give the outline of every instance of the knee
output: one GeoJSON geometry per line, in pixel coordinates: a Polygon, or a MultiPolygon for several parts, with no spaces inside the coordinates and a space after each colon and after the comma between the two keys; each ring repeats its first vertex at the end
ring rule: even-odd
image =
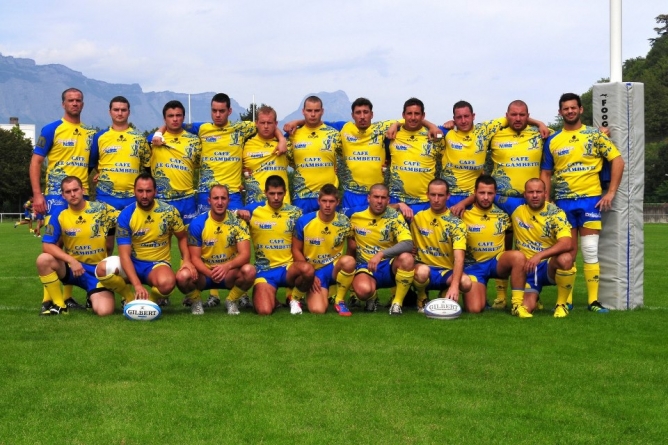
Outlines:
{"type": "Polygon", "coordinates": [[[558,256],[557,259],[557,265],[559,269],[566,270],[570,270],[573,266],[574,262],[573,261],[573,257],[570,253],[566,252],[568,253],[563,253],[558,256]]]}
{"type": "Polygon", "coordinates": [[[429,273],[430,271],[429,267],[423,264],[419,264],[415,266],[414,275],[414,280],[420,283],[425,283],[429,277],[429,273]]]}
{"type": "Polygon", "coordinates": [[[356,264],[354,258],[348,255],[345,255],[340,258],[339,263],[341,265],[341,269],[345,272],[347,273],[351,273],[355,270],[355,266],[356,264]]]}
{"type": "Polygon", "coordinates": [[[247,265],[242,266],[240,270],[241,276],[243,280],[247,282],[250,281],[252,282],[255,279],[256,275],[256,271],[255,267],[249,264],[245,264],[247,265]]]}
{"type": "Polygon", "coordinates": [[[473,283],[469,275],[465,274],[463,274],[460,280],[460,291],[465,292],[466,292],[470,291],[472,287],[472,283],[473,283]]]}
{"type": "Polygon", "coordinates": [[[413,269],[415,264],[414,262],[414,258],[412,254],[405,252],[398,256],[396,260],[397,262],[397,266],[402,269],[405,270],[411,270],[413,269]]]}
{"type": "Polygon", "coordinates": [[[175,278],[177,286],[182,289],[193,287],[193,283],[192,276],[189,270],[184,268],[178,271],[175,278]]]}
{"type": "Polygon", "coordinates": [[[36,262],[36,264],[38,268],[42,268],[47,267],[52,264],[52,261],[56,260],[53,256],[47,253],[42,253],[37,257],[36,262]]]}

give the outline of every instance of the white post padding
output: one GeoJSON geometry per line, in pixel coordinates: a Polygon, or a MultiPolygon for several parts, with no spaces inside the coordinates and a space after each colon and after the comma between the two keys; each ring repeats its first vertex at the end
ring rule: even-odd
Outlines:
{"type": "Polygon", "coordinates": [[[644,261],[643,207],[644,195],[644,163],[645,141],[644,118],[644,87],[643,83],[619,82],[593,85],[593,121],[595,127],[606,127],[610,129],[610,137],[621,153],[625,163],[623,177],[610,211],[602,212],[602,229],[599,242],[600,279],[599,300],[605,307],[621,310],[632,309],[643,305],[644,261]]]}

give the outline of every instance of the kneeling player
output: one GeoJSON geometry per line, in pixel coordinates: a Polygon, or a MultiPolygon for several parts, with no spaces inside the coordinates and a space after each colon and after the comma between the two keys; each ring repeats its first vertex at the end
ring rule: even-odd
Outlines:
{"type": "Polygon", "coordinates": [[[250,236],[246,222],[236,217],[235,213],[228,210],[229,194],[227,187],[220,185],[215,185],[210,189],[208,201],[209,211],[196,217],[188,228],[188,245],[191,261],[199,273],[194,277],[187,268],[179,270],[176,277],[178,287],[192,303],[191,308],[192,315],[204,314],[200,291],[211,289],[230,289],[226,302],[228,315],[239,315],[237,300],[252,286],[256,274],[255,269],[250,263],[250,236]]]}
{"type": "Polygon", "coordinates": [[[69,313],[60,283],[78,286],[86,291],[88,301],[95,313],[101,316],[112,314],[114,309],[114,294],[100,285],[95,275],[96,265],[106,257],[106,244],[109,232],[115,226],[118,213],[105,204],[96,202],[90,203],[85,200],[82,182],[78,177],[68,176],[61,183],[62,195],[69,207],[51,216],[43,241],[43,253],[39,255],[36,262],[40,279],[52,302],[42,309],[41,315],[58,315],[69,313]],[[62,248],[57,245],[62,240],[62,248]]]}
{"type": "Polygon", "coordinates": [[[312,287],[309,291],[306,299],[309,311],[313,313],[325,313],[328,306],[329,285],[338,285],[335,301],[335,308],[340,316],[350,316],[351,314],[344,301],[345,296],[352,283],[354,277],[355,261],[353,257],[348,255],[343,255],[343,250],[351,230],[350,220],[343,214],[335,211],[339,204],[338,189],[332,184],[326,184],[320,190],[318,200],[319,210],[302,216],[297,221],[292,247],[293,256],[295,260],[308,262],[315,268],[315,279],[312,287]]]}
{"type": "Polygon", "coordinates": [[[353,231],[348,243],[348,254],[356,256],[357,268],[352,286],[358,298],[366,302],[365,311],[375,312],[377,308],[377,299],[376,290],[380,288],[390,288],[396,285],[396,292],[389,311],[390,315],[401,315],[403,301],[413,281],[414,273],[413,243],[410,232],[401,214],[388,206],[390,198],[388,188],[383,184],[376,184],[371,187],[367,198],[369,205],[367,210],[354,213],[351,218],[353,231]]]}

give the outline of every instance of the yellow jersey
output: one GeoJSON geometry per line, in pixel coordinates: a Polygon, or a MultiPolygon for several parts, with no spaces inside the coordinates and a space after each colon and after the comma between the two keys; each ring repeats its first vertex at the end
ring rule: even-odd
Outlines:
{"type": "Polygon", "coordinates": [[[540,177],[540,166],[543,150],[543,140],[537,127],[529,126],[518,133],[511,127],[506,127],[498,131],[491,139],[490,147],[493,170],[491,174],[497,182],[497,195],[509,197],[523,197],[525,183],[530,179],[540,177]]]}
{"type": "MultiPolygon", "coordinates": [[[[278,144],[277,139],[268,140],[256,135],[245,142],[242,156],[243,168],[251,170],[249,174],[244,180],[246,197],[246,204],[258,202],[266,202],[266,196],[264,195],[265,183],[269,176],[277,175],[283,178],[289,190],[288,169],[288,157],[284,154],[280,155],[274,154],[278,144]]],[[[289,194],[285,194],[284,203],[290,203],[290,199],[289,194]]]]}
{"type": "Polygon", "coordinates": [[[212,268],[217,265],[227,262],[235,258],[238,254],[237,244],[243,241],[250,241],[250,236],[248,227],[245,221],[236,217],[234,213],[228,210],[223,220],[219,222],[213,219],[210,215],[210,211],[197,216],[188,227],[188,244],[192,246],[196,246],[201,248],[201,260],[207,267],[212,268]]]}
{"type": "Polygon", "coordinates": [[[516,248],[520,251],[528,258],[530,258],[537,253],[552,247],[561,237],[571,237],[571,227],[563,210],[551,203],[546,202],[544,207],[538,211],[534,211],[526,204],[520,206],[515,210],[511,216],[516,248]]]}
{"type": "Polygon", "coordinates": [[[326,223],[320,219],[317,211],[301,216],[298,220],[296,224],[294,236],[299,240],[303,242],[303,253],[307,261],[317,270],[329,264],[334,262],[343,255],[347,241],[351,234],[351,224],[349,219],[343,214],[337,213],[332,221],[326,223]]]}
{"type": "Polygon", "coordinates": [[[462,220],[451,213],[449,209],[442,213],[436,214],[429,208],[415,214],[410,227],[416,250],[416,260],[429,266],[452,270],[454,266],[454,250],[460,250],[465,251],[467,246],[467,233],[465,225],[462,220]]]}
{"type": "Polygon", "coordinates": [[[275,210],[267,204],[255,203],[245,208],[251,212],[250,227],[251,237],[254,245],[255,263],[258,272],[281,266],[288,266],[293,262],[292,251],[292,241],[293,233],[297,220],[302,214],[301,209],[286,203],[279,210],[275,210]]]}
{"type": "Polygon", "coordinates": [[[399,242],[412,240],[410,231],[402,215],[392,208],[388,207],[382,215],[375,215],[368,209],[352,214],[350,221],[352,228],[352,236],[357,244],[356,255],[357,264],[367,263],[374,255],[383,250],[393,246],[399,242]]]}
{"type": "Polygon", "coordinates": [[[337,175],[338,162],[337,153],[341,152],[341,141],[338,131],[324,124],[315,129],[304,126],[297,129],[290,137],[291,147],[288,151],[289,164],[294,168],[293,193],[294,198],[317,198],[320,190],[324,185],[329,183],[338,187],[339,183],[337,175]]]}
{"type": "Polygon", "coordinates": [[[462,219],[467,229],[467,245],[465,261],[466,265],[487,261],[494,258],[505,251],[505,232],[509,229],[511,225],[509,216],[494,204],[489,210],[483,210],[474,204],[462,214],[462,219]]]}
{"type": "Polygon", "coordinates": [[[194,174],[200,163],[201,145],[198,136],[183,131],[177,135],[164,133],[164,145],[152,147],[151,170],[157,184],[157,198],[171,200],[194,196],[194,174]]]}

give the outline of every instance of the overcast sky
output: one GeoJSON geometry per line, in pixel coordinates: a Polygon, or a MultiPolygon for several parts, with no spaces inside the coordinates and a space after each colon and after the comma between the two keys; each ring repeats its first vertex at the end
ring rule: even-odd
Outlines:
{"type": "MultiPolygon", "coordinates": [[[[553,122],[560,93],[567,92],[583,93],[601,77],[609,77],[609,0],[475,0],[464,2],[437,0],[365,0],[309,1],[147,0],[44,0],[2,1],[0,8],[0,54],[34,59],[39,64],[61,63],[91,78],[112,83],[139,83],[144,91],[225,92],[245,106],[253,99],[276,107],[280,119],[299,107],[302,98],[311,92],[344,90],[352,101],[361,95],[373,101],[376,120],[398,117],[404,101],[412,95],[425,101],[427,117],[439,123],[450,118],[452,104],[461,98],[472,103],[478,121],[503,115],[510,100],[523,99],[528,103],[532,117],[553,122]]],[[[627,0],[623,2],[623,60],[647,55],[657,15],[668,13],[667,0],[627,0]]]]}

